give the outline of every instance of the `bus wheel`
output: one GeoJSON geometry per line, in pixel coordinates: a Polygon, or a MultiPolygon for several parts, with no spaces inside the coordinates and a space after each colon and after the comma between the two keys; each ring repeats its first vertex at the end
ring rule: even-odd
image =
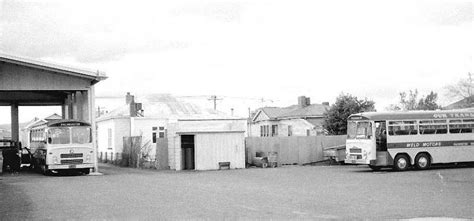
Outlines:
{"type": "Polygon", "coordinates": [[[409,169],[410,164],[409,160],[407,156],[403,154],[399,154],[401,155],[397,155],[394,160],[394,164],[393,169],[397,171],[404,171],[409,169]]]}
{"type": "Polygon", "coordinates": [[[88,167],[87,169],[83,169],[82,172],[83,174],[88,175],[90,173],[90,169],[88,167]]]}
{"type": "Polygon", "coordinates": [[[382,167],[378,166],[369,165],[370,169],[374,170],[372,171],[378,171],[382,169],[380,168],[382,167]]]}
{"type": "Polygon", "coordinates": [[[430,160],[431,162],[429,155],[425,153],[421,153],[417,155],[415,159],[415,164],[416,168],[420,170],[424,170],[429,168],[431,163],[430,160]]]}

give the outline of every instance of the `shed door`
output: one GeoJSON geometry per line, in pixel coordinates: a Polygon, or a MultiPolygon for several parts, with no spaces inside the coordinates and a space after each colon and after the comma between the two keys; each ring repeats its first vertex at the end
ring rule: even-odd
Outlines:
{"type": "Polygon", "coordinates": [[[195,160],[194,151],[195,153],[194,135],[181,135],[181,142],[182,158],[184,165],[183,169],[186,170],[194,170],[195,168],[195,160]]]}

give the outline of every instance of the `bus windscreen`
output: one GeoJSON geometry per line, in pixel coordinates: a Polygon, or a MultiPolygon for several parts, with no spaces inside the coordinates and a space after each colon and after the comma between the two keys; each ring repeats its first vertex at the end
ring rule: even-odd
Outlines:
{"type": "Polygon", "coordinates": [[[350,139],[370,139],[372,136],[372,125],[370,122],[364,121],[358,121],[360,122],[353,121],[349,121],[347,131],[349,140],[350,139]]]}

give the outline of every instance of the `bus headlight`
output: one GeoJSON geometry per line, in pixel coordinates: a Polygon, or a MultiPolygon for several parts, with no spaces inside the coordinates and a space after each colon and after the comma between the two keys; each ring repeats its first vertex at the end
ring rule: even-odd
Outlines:
{"type": "Polygon", "coordinates": [[[86,158],[86,162],[91,162],[91,154],[87,154],[86,158]]]}
{"type": "Polygon", "coordinates": [[[58,158],[57,156],[53,156],[52,160],[53,158],[53,164],[58,164],[59,163],[58,158]]]}

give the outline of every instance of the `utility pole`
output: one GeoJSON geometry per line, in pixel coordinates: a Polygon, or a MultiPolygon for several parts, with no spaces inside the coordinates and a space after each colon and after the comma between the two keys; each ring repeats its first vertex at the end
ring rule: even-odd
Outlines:
{"type": "Polygon", "coordinates": [[[217,96],[216,95],[212,95],[208,100],[213,100],[214,104],[214,110],[216,110],[217,100],[222,100],[222,98],[217,98],[217,96]]]}

